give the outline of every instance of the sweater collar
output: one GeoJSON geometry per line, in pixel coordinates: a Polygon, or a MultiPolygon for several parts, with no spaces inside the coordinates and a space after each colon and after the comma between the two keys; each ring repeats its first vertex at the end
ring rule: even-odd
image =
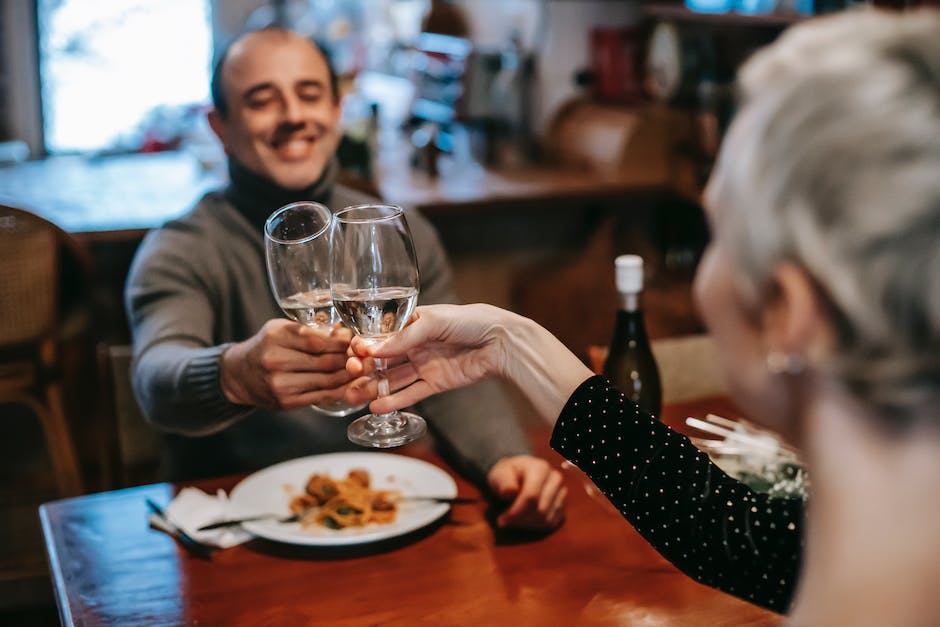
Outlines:
{"type": "Polygon", "coordinates": [[[233,158],[229,156],[228,167],[230,183],[224,191],[224,195],[247,220],[258,230],[263,230],[267,218],[277,209],[292,202],[305,201],[313,201],[326,204],[331,196],[336,179],[338,166],[335,160],[328,163],[319,179],[310,186],[298,190],[283,188],[272,181],[250,170],[233,158]]]}

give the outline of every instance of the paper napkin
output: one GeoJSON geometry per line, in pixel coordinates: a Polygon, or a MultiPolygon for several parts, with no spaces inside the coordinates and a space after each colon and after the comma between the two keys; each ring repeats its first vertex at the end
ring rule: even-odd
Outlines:
{"type": "MultiPolygon", "coordinates": [[[[240,526],[236,526],[204,531],[197,531],[198,528],[204,525],[228,519],[228,496],[223,490],[219,490],[215,496],[211,496],[199,489],[187,486],[181,490],[165,509],[167,517],[171,522],[185,531],[198,541],[222,548],[228,548],[245,542],[255,537],[240,526]]],[[[151,514],[149,518],[151,525],[169,533],[173,532],[158,515],[151,514]]]]}

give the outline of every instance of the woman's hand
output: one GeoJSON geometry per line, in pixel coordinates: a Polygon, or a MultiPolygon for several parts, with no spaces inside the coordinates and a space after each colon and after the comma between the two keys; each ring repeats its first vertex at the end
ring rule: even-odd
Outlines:
{"type": "Polygon", "coordinates": [[[501,377],[516,385],[526,396],[544,419],[554,421],[572,392],[593,373],[555,337],[531,320],[491,305],[476,304],[472,305],[431,305],[417,308],[410,324],[381,344],[369,345],[360,338],[354,338],[351,344],[352,355],[346,363],[347,373],[358,378],[347,387],[346,400],[357,405],[377,397],[377,381],[367,376],[373,369],[373,358],[385,358],[395,365],[385,372],[390,388],[396,392],[373,401],[369,406],[373,412],[382,413],[410,406],[436,393],[468,385],[489,377],[501,377]]]}
{"type": "Polygon", "coordinates": [[[465,386],[490,377],[501,375],[501,364],[505,362],[503,338],[506,332],[525,319],[487,304],[470,305],[438,305],[418,307],[410,323],[401,331],[379,345],[369,345],[360,338],[354,338],[351,344],[353,355],[346,363],[347,370],[352,376],[361,376],[348,387],[346,398],[357,404],[376,398],[377,381],[364,375],[373,371],[373,358],[387,358],[394,365],[385,372],[391,389],[399,391],[374,401],[369,408],[374,412],[382,413],[412,405],[436,393],[465,386]]]}

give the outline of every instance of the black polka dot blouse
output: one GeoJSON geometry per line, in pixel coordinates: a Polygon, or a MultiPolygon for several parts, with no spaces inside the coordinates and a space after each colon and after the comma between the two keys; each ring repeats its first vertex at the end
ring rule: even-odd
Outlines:
{"type": "Polygon", "coordinates": [[[804,504],[801,498],[773,498],[754,492],[719,469],[685,437],[638,410],[637,406],[598,375],[585,381],[569,399],[556,424],[551,441],[552,447],[586,473],[622,514],[667,560],[696,580],[782,614],[789,608],[800,566],[804,504]]]}

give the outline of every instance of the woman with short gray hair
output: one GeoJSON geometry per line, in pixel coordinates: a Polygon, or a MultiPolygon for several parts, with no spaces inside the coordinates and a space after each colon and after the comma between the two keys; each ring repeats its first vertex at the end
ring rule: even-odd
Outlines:
{"type": "MultiPolygon", "coordinates": [[[[355,375],[367,370],[370,356],[400,360],[391,377],[396,393],[371,402],[374,412],[406,406],[431,394],[489,376],[501,376],[517,384],[546,418],[558,416],[551,445],[581,468],[660,552],[697,579],[775,609],[788,609],[788,576],[795,574],[794,561],[802,552],[801,573],[789,620],[795,625],[940,625],[940,157],[940,13],[924,10],[904,13],[848,12],[796,25],[746,63],[740,74],[741,106],[725,140],[705,198],[714,236],[695,276],[695,292],[703,318],[716,342],[731,394],[744,411],[800,448],[812,480],[805,524],[798,503],[762,500],[714,469],[688,441],[642,414],[544,329],[520,316],[485,305],[417,308],[414,323],[382,345],[370,348],[355,340],[347,369],[355,375]]],[[[357,401],[375,397],[375,381],[357,379],[349,397],[357,401]]]]}
{"type": "Polygon", "coordinates": [[[803,267],[829,306],[838,345],[827,366],[860,400],[875,404],[889,419],[889,426],[911,418],[940,401],[940,285],[930,292],[929,276],[940,276],[940,48],[940,26],[935,12],[893,17],[866,11],[853,15],[813,21],[785,33],[778,44],[757,53],[740,71],[739,82],[743,107],[725,141],[724,149],[707,191],[707,205],[718,213],[740,271],[741,295],[754,303],[773,286],[773,268],[785,260],[803,267]]]}

